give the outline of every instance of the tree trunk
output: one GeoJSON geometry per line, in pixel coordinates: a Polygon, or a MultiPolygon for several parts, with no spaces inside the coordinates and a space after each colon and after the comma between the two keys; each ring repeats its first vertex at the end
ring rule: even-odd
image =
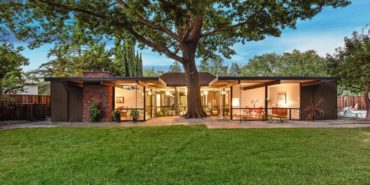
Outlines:
{"type": "Polygon", "coordinates": [[[182,47],[183,58],[184,58],[183,64],[184,70],[186,74],[187,84],[187,101],[188,107],[186,115],[185,113],[185,118],[202,118],[207,116],[202,107],[201,101],[200,88],[198,73],[196,66],[195,59],[195,44],[188,44],[182,47]]]}
{"type": "Polygon", "coordinates": [[[369,85],[365,88],[364,97],[365,103],[367,111],[366,118],[365,118],[366,120],[370,120],[370,101],[369,97],[370,89],[370,84],[367,84],[369,85]]]}

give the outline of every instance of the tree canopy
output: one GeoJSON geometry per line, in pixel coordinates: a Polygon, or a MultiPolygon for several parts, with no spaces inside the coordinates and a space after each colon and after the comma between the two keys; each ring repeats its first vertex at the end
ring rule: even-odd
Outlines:
{"type": "Polygon", "coordinates": [[[266,35],[280,36],[281,30],[287,27],[294,28],[298,19],[302,20],[311,18],[327,6],[340,7],[348,5],[350,1],[344,0],[285,1],[257,1],[253,0],[241,1],[237,0],[217,1],[206,0],[202,1],[185,0],[165,1],[156,1],[140,0],[132,1],[116,0],[92,1],[83,0],[79,1],[55,0],[26,1],[8,0],[0,3],[2,21],[15,33],[18,39],[31,41],[31,46],[35,47],[42,43],[55,42],[71,34],[70,29],[81,28],[77,35],[100,35],[109,38],[121,37],[125,35],[130,35],[140,42],[141,46],[145,45],[179,62],[183,62],[183,56],[176,54],[182,43],[188,42],[199,41],[198,57],[213,56],[217,53],[229,58],[234,52],[231,46],[235,43],[256,40],[262,40],[266,35]]]}
{"type": "Polygon", "coordinates": [[[256,56],[249,61],[242,69],[242,74],[248,76],[328,76],[326,62],[325,58],[319,56],[314,50],[310,50],[303,52],[297,50],[293,50],[292,52],[288,53],[284,53],[280,55],[272,53],[256,56]]]}
{"type": "Polygon", "coordinates": [[[42,64],[38,70],[41,73],[46,76],[66,77],[67,76],[81,76],[83,71],[90,70],[102,70],[112,72],[113,75],[118,76],[142,76],[142,61],[141,54],[135,53],[134,47],[135,47],[133,43],[127,43],[123,42],[108,50],[105,44],[99,44],[92,43],[88,45],[80,45],[68,43],[57,45],[49,51],[48,55],[51,60],[49,62],[42,64]]]}
{"type": "Polygon", "coordinates": [[[231,76],[239,76],[241,75],[241,71],[240,67],[238,63],[232,63],[228,70],[228,75],[231,76]]]}
{"type": "Polygon", "coordinates": [[[199,71],[202,72],[207,72],[214,75],[219,76],[227,76],[228,68],[228,67],[229,66],[225,65],[222,59],[223,58],[217,57],[214,59],[210,58],[202,60],[199,65],[199,71]]]}
{"type": "Polygon", "coordinates": [[[328,60],[328,67],[333,75],[337,75],[341,77],[341,84],[346,88],[352,91],[357,92],[362,91],[367,108],[367,115],[366,119],[370,121],[370,55],[370,29],[367,29],[364,33],[353,32],[352,37],[346,37],[344,40],[344,47],[337,48],[335,54],[327,56],[328,60]]]}
{"type": "Polygon", "coordinates": [[[0,100],[4,100],[4,95],[15,94],[23,89],[24,80],[21,67],[28,65],[28,59],[24,57],[21,52],[24,48],[20,47],[15,48],[12,44],[5,43],[0,44],[0,100]]]}
{"type": "Polygon", "coordinates": [[[169,71],[172,72],[181,72],[181,70],[182,72],[181,67],[177,61],[175,61],[171,66],[170,64],[169,71]]]}

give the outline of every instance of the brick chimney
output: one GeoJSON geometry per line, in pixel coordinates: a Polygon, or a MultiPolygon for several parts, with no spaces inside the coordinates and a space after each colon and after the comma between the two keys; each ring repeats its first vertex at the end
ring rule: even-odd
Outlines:
{"type": "Polygon", "coordinates": [[[83,73],[83,77],[99,78],[102,77],[113,77],[112,73],[103,71],[84,71],[83,73]]]}
{"type": "MultiPolygon", "coordinates": [[[[98,105],[100,108],[102,112],[102,116],[100,120],[100,121],[104,122],[108,122],[112,121],[112,110],[113,94],[113,90],[112,86],[105,84],[100,83],[102,82],[85,82],[83,85],[83,121],[85,122],[89,122],[90,120],[88,113],[89,102],[91,101],[95,101],[98,105]]],[[[83,77],[96,78],[100,78],[113,77],[112,73],[108,72],[100,71],[87,71],[83,72],[83,77]]]]}

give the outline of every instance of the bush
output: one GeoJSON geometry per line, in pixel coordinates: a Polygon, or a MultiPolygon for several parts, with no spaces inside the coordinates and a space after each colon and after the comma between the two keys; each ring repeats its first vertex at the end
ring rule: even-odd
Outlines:
{"type": "Polygon", "coordinates": [[[89,109],[88,107],[89,113],[89,115],[91,122],[95,122],[99,120],[101,116],[101,111],[99,107],[98,106],[95,101],[91,100],[89,103],[89,109]]]}
{"type": "Polygon", "coordinates": [[[322,106],[324,99],[322,98],[315,102],[311,99],[311,103],[304,111],[305,116],[307,120],[316,121],[314,120],[321,119],[323,116],[324,118],[325,112],[323,108],[322,110],[322,106]]]}
{"type": "Polygon", "coordinates": [[[133,122],[137,122],[138,121],[139,113],[138,109],[132,109],[130,113],[130,115],[132,118],[133,122]]]}
{"type": "Polygon", "coordinates": [[[121,114],[119,110],[117,109],[113,111],[112,116],[114,121],[117,122],[121,122],[121,114]]]}

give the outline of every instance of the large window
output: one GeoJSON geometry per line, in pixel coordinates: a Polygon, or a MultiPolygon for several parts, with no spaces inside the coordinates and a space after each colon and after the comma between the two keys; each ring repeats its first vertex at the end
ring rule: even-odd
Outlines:
{"type": "Polygon", "coordinates": [[[121,120],[130,120],[132,119],[130,115],[130,114],[133,109],[137,109],[139,112],[139,120],[144,120],[144,96],[143,87],[135,84],[117,84],[115,88],[115,95],[114,99],[115,103],[115,110],[117,110],[121,112],[121,120]]]}
{"type": "Polygon", "coordinates": [[[284,84],[279,84],[271,86],[268,87],[268,115],[270,119],[297,119],[297,121],[300,117],[300,87],[299,83],[282,83],[284,84]]]}

